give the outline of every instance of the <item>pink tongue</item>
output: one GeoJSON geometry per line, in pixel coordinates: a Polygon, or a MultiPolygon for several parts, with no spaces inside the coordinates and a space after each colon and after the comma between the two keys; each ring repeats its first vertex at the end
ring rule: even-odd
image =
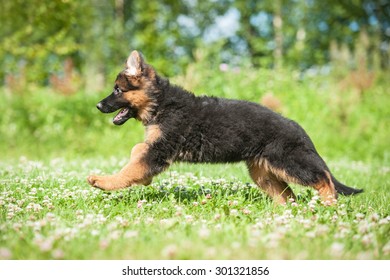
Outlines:
{"type": "Polygon", "coordinates": [[[114,120],[116,121],[122,118],[122,116],[126,114],[128,112],[128,108],[125,108],[123,109],[115,116],[114,120]]]}

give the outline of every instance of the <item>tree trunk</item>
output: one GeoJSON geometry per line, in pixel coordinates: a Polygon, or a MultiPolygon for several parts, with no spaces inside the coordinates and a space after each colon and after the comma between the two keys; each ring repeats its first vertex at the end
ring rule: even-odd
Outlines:
{"type": "Polygon", "coordinates": [[[282,8],[281,5],[281,0],[275,0],[274,3],[274,12],[273,25],[275,36],[274,41],[275,39],[275,46],[273,54],[274,56],[274,68],[276,69],[280,69],[283,65],[283,34],[282,27],[283,23],[281,13],[282,8]]]}

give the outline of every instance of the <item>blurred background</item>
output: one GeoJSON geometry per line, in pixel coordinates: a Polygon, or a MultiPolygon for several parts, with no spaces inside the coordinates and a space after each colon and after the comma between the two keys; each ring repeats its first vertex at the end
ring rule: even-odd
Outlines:
{"type": "Polygon", "coordinates": [[[299,122],[312,137],[319,151],[327,157],[334,159],[373,161],[390,164],[389,138],[390,122],[390,2],[386,0],[270,0],[158,1],[112,0],[108,1],[88,0],[84,1],[68,0],[0,0],[0,97],[0,159],[10,159],[22,156],[37,158],[63,157],[128,156],[131,145],[144,139],[142,127],[134,120],[127,122],[124,127],[115,127],[111,122],[112,116],[101,115],[94,105],[111,91],[115,77],[122,69],[129,52],[134,49],[140,50],[160,74],[196,93],[248,100],[261,103],[299,122]]]}

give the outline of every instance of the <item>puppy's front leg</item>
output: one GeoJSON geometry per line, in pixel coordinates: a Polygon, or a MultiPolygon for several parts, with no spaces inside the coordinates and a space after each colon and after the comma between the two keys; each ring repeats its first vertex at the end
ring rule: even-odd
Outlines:
{"type": "Polygon", "coordinates": [[[130,160],[128,164],[118,173],[113,175],[107,176],[100,176],[92,175],[87,178],[88,183],[94,187],[104,190],[109,191],[116,190],[128,187],[135,185],[149,185],[152,181],[152,176],[150,173],[151,168],[146,162],[144,158],[147,153],[149,149],[149,145],[145,143],[141,143],[134,146],[131,152],[130,160]]]}

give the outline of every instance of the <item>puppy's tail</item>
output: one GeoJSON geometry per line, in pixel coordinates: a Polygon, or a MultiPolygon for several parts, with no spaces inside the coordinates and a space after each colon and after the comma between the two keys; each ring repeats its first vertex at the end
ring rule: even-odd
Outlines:
{"type": "Polygon", "coordinates": [[[336,190],[338,194],[340,194],[345,196],[354,195],[363,192],[363,189],[355,189],[347,186],[341,183],[335,179],[332,175],[331,177],[333,182],[336,190]]]}

